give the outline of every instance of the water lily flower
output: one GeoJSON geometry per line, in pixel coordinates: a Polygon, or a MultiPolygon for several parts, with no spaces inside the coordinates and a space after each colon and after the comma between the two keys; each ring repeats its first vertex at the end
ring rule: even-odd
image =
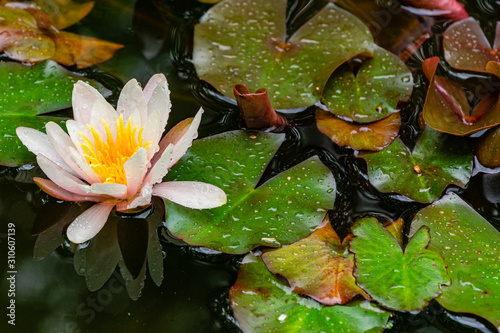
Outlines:
{"type": "Polygon", "coordinates": [[[203,110],[199,111],[194,118],[186,119],[175,126],[161,139],[162,134],[166,126],[171,106],[167,81],[164,75],[158,74],[153,76],[142,91],[136,79],[129,81],[122,90],[115,110],[96,89],[81,81],[75,84],[72,98],[74,119],[66,122],[69,135],[55,122],[46,123],[46,134],[31,128],[18,127],[16,131],[23,144],[36,155],[38,165],[50,179],[34,178],[35,183],[45,192],[59,199],[71,201],[90,201],[96,203],[72,221],[67,230],[68,239],[75,243],[82,243],[92,238],[101,230],[113,208],[121,212],[130,212],[150,205],[152,196],[158,196],[189,208],[202,209],[218,207],[227,202],[225,192],[214,185],[192,181],[161,182],[168,171],[185,153],[196,137],[203,110]]]}

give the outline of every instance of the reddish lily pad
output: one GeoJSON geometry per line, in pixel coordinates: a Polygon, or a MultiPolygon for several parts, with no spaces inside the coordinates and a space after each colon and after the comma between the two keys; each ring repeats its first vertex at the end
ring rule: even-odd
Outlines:
{"type": "Polygon", "coordinates": [[[439,61],[439,57],[436,57],[425,60],[423,68],[426,75],[431,82],[428,91],[423,111],[423,116],[427,125],[439,131],[456,135],[467,135],[496,125],[500,123],[500,105],[498,102],[498,93],[491,94],[482,99],[472,111],[470,106],[464,89],[460,83],[448,79],[435,74],[439,61]]]}
{"type": "Polygon", "coordinates": [[[0,75],[3,79],[0,83],[0,164],[8,166],[17,166],[35,161],[35,155],[28,151],[16,135],[15,129],[20,126],[34,128],[45,132],[44,127],[47,122],[52,121],[64,126],[65,118],[45,116],[39,116],[50,112],[60,110],[71,106],[71,102],[73,86],[78,80],[86,81],[97,88],[103,93],[107,95],[109,91],[96,82],[71,73],[51,60],[32,67],[25,66],[14,62],[0,62],[0,75]]]}
{"type": "Polygon", "coordinates": [[[261,260],[250,253],[243,260],[235,283],[230,290],[230,298],[235,316],[243,332],[328,332],[345,333],[349,332],[364,333],[382,332],[388,320],[390,313],[383,310],[368,301],[353,301],[346,305],[324,306],[311,299],[301,297],[292,292],[288,285],[280,279],[272,275],[261,260]]]}
{"type": "Polygon", "coordinates": [[[496,38],[492,49],[491,46],[479,25],[475,19],[470,18],[465,20],[455,23],[448,28],[443,35],[443,45],[445,53],[445,59],[451,66],[457,69],[486,72],[487,63],[491,61],[500,62],[500,58],[498,53],[500,49],[500,23],[497,23],[496,38]]]}
{"type": "Polygon", "coordinates": [[[348,146],[356,150],[367,150],[378,151],[383,149],[393,142],[398,135],[401,124],[401,117],[399,113],[392,113],[389,117],[373,123],[367,124],[362,124],[346,121],[337,117],[329,112],[318,110],[316,112],[316,120],[319,131],[326,135],[339,146],[348,146]]]}
{"type": "Polygon", "coordinates": [[[373,299],[386,308],[399,311],[413,311],[423,309],[431,299],[441,294],[440,286],[444,284],[450,284],[450,279],[447,274],[445,263],[437,252],[426,249],[430,240],[429,229],[423,226],[411,239],[404,250],[393,235],[378,222],[376,218],[363,218],[353,226],[352,231],[355,237],[351,241],[351,252],[355,253],[356,265],[355,275],[357,282],[373,299]]]}
{"type": "Polygon", "coordinates": [[[414,14],[418,15],[431,16],[452,21],[458,21],[466,19],[470,16],[465,9],[463,4],[456,0],[400,0],[403,8],[414,14]]]}
{"type": "Polygon", "coordinates": [[[374,46],[374,57],[365,61],[356,76],[348,66],[341,67],[330,78],[323,92],[322,100],[332,113],[353,119],[354,121],[366,123],[382,119],[395,112],[399,111],[396,107],[399,101],[408,101],[413,88],[413,80],[411,72],[398,57],[382,48],[374,46]]]}
{"type": "Polygon", "coordinates": [[[267,251],[262,255],[262,259],[271,273],[283,275],[287,279],[293,291],[298,294],[307,295],[326,305],[345,304],[358,294],[368,298],[364,291],[357,286],[353,275],[354,257],[349,251],[349,236],[341,242],[331,225],[327,215],[322,223],[315,232],[306,238],[287,246],[274,250],[267,251]]]}
{"type": "Polygon", "coordinates": [[[477,146],[476,156],[481,164],[489,168],[495,168],[500,167],[500,126],[490,130],[482,136],[477,146]]]}
{"type": "Polygon", "coordinates": [[[34,0],[35,3],[41,8],[43,12],[49,16],[57,29],[64,29],[78,22],[86,16],[92,9],[94,5],[94,1],[82,3],[78,3],[71,0],[34,0]]]}
{"type": "Polygon", "coordinates": [[[450,193],[432,205],[421,210],[412,222],[410,235],[412,235],[423,226],[430,227],[431,239],[428,249],[440,253],[448,265],[448,273],[451,278],[452,285],[442,287],[443,293],[436,300],[451,311],[472,313],[485,318],[494,324],[496,328],[500,330],[500,232],[496,229],[465,202],[454,193],[450,193]]]}
{"type": "Polygon", "coordinates": [[[286,0],[227,0],[215,5],[202,17],[201,21],[195,28],[193,62],[199,77],[212,85],[224,95],[231,98],[233,94],[233,86],[238,83],[245,84],[251,92],[263,87],[267,89],[272,105],[277,109],[305,107],[312,105],[319,100],[324,86],[333,71],[344,62],[361,53],[369,55],[373,48],[373,39],[367,27],[353,15],[330,2],[287,39],[286,34],[286,0]]]}
{"type": "Polygon", "coordinates": [[[412,153],[398,137],[389,147],[379,152],[362,155],[368,165],[368,174],[370,183],[382,192],[395,192],[406,196],[416,201],[424,203],[430,203],[439,198],[448,184],[453,184],[463,187],[468,183],[472,170],[472,154],[469,150],[466,142],[463,138],[445,135],[426,126],[412,153]]]}
{"type": "Polygon", "coordinates": [[[184,156],[167,174],[164,181],[201,181],[215,185],[224,190],[228,199],[227,204],[213,209],[199,210],[189,209],[166,200],[167,212],[167,227],[172,234],[192,245],[199,245],[220,251],[235,254],[245,253],[260,245],[276,247],[294,242],[311,234],[322,221],[326,211],[333,208],[335,196],[335,180],[329,169],[315,156],[268,180],[256,188],[265,169],[284,139],[284,135],[261,132],[233,131],[197,140],[184,156]]]}

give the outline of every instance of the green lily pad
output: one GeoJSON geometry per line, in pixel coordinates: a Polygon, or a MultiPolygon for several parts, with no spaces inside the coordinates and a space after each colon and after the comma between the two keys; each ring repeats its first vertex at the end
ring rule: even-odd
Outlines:
{"type": "Polygon", "coordinates": [[[57,117],[38,117],[38,115],[71,107],[73,85],[79,80],[85,81],[97,88],[103,93],[108,94],[108,90],[96,82],[71,73],[52,61],[46,61],[35,66],[29,67],[14,62],[0,62],[0,75],[3,79],[0,83],[0,137],[0,164],[13,167],[35,161],[35,155],[29,152],[17,137],[15,129],[20,126],[30,127],[45,132],[45,124],[51,120],[63,126],[66,119],[57,117]]]}
{"type": "Polygon", "coordinates": [[[371,184],[381,192],[395,192],[406,196],[416,201],[424,203],[430,203],[439,198],[447,185],[452,184],[463,187],[468,183],[472,170],[472,155],[464,138],[445,135],[426,126],[413,151],[406,147],[399,137],[388,147],[382,151],[363,155],[368,165],[368,175],[371,184]]]}
{"type": "Polygon", "coordinates": [[[356,265],[355,275],[358,283],[373,299],[386,308],[399,311],[411,311],[420,310],[426,306],[431,299],[441,294],[440,285],[445,284],[450,284],[450,279],[447,274],[445,263],[437,252],[426,249],[430,239],[428,228],[423,227],[411,238],[404,251],[394,236],[378,222],[376,218],[363,218],[353,226],[352,231],[355,237],[351,241],[351,252],[355,253],[356,265]]]}
{"type": "Polygon", "coordinates": [[[321,222],[327,210],[332,209],[335,198],[335,180],[329,169],[315,156],[272,178],[255,189],[265,169],[284,139],[284,135],[264,132],[233,131],[195,141],[184,157],[172,168],[164,179],[166,181],[201,181],[218,186],[226,192],[228,200],[227,204],[210,210],[194,210],[166,201],[167,213],[167,226],[171,233],[192,245],[200,245],[216,250],[234,254],[243,254],[260,245],[276,247],[294,242],[311,234],[321,222]]]}
{"type": "Polygon", "coordinates": [[[354,301],[346,305],[324,306],[311,299],[301,297],[292,292],[288,285],[268,271],[260,258],[256,258],[253,254],[249,254],[242,260],[237,280],[230,290],[230,298],[235,316],[243,332],[334,332],[338,333],[351,332],[361,333],[366,332],[381,332],[387,323],[390,313],[383,310],[368,301],[354,301]]]}
{"type": "Polygon", "coordinates": [[[349,252],[349,237],[346,237],[342,243],[331,225],[327,215],[322,224],[315,232],[306,238],[287,246],[274,250],[264,252],[262,258],[270,272],[274,274],[279,274],[287,278],[292,289],[295,293],[309,296],[326,305],[344,304],[350,301],[354,296],[359,295],[369,298],[357,285],[353,275],[354,261],[354,255],[349,252]]]}
{"type": "Polygon", "coordinates": [[[441,254],[448,266],[448,272],[452,282],[451,286],[442,286],[443,294],[436,300],[451,311],[472,313],[488,319],[500,330],[500,232],[496,229],[465,202],[454,193],[450,193],[432,205],[421,210],[412,222],[410,236],[423,226],[430,227],[431,241],[428,248],[441,254]]]}
{"type": "Polygon", "coordinates": [[[330,2],[287,39],[286,30],[286,0],[226,0],[210,8],[195,28],[193,62],[199,77],[212,85],[227,97],[233,98],[233,85],[240,83],[246,85],[250,91],[256,91],[260,88],[267,88],[272,106],[278,109],[305,107],[312,105],[320,99],[322,91],[332,72],[344,62],[361,53],[370,55],[373,48],[373,39],[367,27],[353,15],[330,2]]]}
{"type": "Polygon", "coordinates": [[[399,101],[407,101],[412,93],[413,85],[413,78],[411,72],[397,56],[376,45],[374,51],[374,57],[365,61],[356,76],[348,66],[341,67],[332,75],[324,89],[322,100],[333,114],[350,118],[357,122],[365,123],[380,120],[399,110],[396,108],[399,101]]]}

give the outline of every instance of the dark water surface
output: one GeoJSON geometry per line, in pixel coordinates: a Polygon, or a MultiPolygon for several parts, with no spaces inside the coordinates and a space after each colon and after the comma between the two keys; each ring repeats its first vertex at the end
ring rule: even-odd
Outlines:
{"type": "MultiPolygon", "coordinates": [[[[35,168],[26,167],[18,169],[0,169],[0,270],[6,272],[6,236],[8,223],[14,223],[16,231],[16,327],[8,326],[5,317],[0,320],[0,332],[239,332],[229,308],[228,291],[236,278],[240,256],[220,254],[201,248],[190,247],[164,233],[161,238],[165,255],[163,284],[158,288],[148,276],[141,297],[136,301],[130,300],[117,270],[100,291],[89,293],[84,279],[74,271],[72,253],[65,244],[42,261],[33,261],[34,236],[30,234],[34,219],[43,204],[51,199],[29,181],[35,168]]],[[[208,85],[198,80],[189,59],[192,46],[192,27],[210,6],[191,0],[100,0],[91,14],[70,30],[81,34],[94,36],[126,45],[112,59],[97,68],[84,70],[85,74],[101,81],[116,93],[110,99],[115,102],[123,82],[134,77],[144,84],[156,72],[165,72],[169,81],[173,106],[169,126],[195,114],[201,105],[206,110],[200,130],[200,137],[240,128],[239,115],[234,103],[216,94],[208,85]]],[[[382,220],[404,218],[407,222],[424,206],[398,195],[378,193],[368,182],[365,163],[355,157],[351,149],[338,147],[316,129],[313,108],[287,114],[297,125],[287,132],[287,140],[265,173],[266,179],[315,154],[335,173],[339,190],[334,210],[329,214],[340,237],[345,236],[353,222],[369,214],[382,220]]],[[[411,314],[396,314],[391,320],[394,327],[387,332],[494,332],[494,327],[481,318],[450,313],[433,301],[423,312],[411,314]]],[[[497,171],[476,167],[473,179],[465,190],[454,187],[447,189],[458,193],[500,230],[500,178],[497,171]]],[[[402,139],[410,145],[419,135],[417,114],[422,108],[427,89],[427,82],[420,72],[415,71],[415,92],[402,111],[403,118],[402,139]]],[[[467,2],[468,13],[478,18],[489,39],[493,38],[499,4],[495,1],[480,0],[467,2]]],[[[290,1],[288,27],[291,31],[326,1],[305,1],[290,1]]],[[[417,69],[425,58],[442,53],[436,38],[428,41],[410,61],[408,65],[417,69]]],[[[3,274],[0,286],[2,306],[7,307],[8,274],[3,274]]],[[[449,69],[446,75],[473,81],[476,77],[449,69]]],[[[438,24],[432,30],[437,33],[444,31],[446,25],[438,24]]]]}

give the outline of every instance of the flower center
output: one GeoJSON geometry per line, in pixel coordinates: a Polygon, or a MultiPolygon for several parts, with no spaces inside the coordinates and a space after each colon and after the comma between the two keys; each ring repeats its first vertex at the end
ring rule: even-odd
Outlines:
{"type": "Polygon", "coordinates": [[[125,126],[122,114],[116,123],[117,129],[116,140],[113,137],[107,123],[102,119],[106,132],[106,141],[103,141],[101,137],[93,126],[87,125],[91,132],[94,140],[93,144],[81,131],[80,134],[85,142],[80,144],[84,152],[84,157],[89,165],[98,176],[103,183],[115,183],[127,185],[124,163],[130,159],[137,151],[141,147],[148,149],[151,143],[150,141],[144,142],[145,138],[141,135],[145,127],[141,127],[137,133],[137,126],[132,128],[130,118],[125,126]]]}

